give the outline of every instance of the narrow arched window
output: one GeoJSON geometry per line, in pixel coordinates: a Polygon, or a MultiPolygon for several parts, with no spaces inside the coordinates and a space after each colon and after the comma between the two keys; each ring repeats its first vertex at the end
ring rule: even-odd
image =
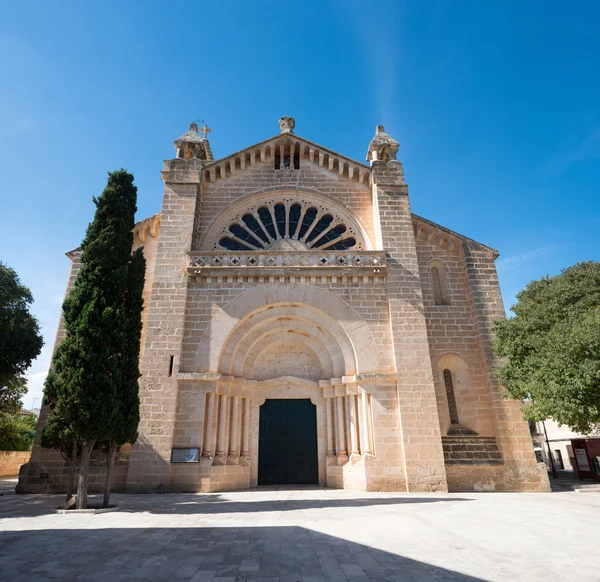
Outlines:
{"type": "Polygon", "coordinates": [[[443,300],[443,296],[439,269],[436,267],[432,267],[431,270],[433,285],[434,299],[435,305],[440,305],[444,304],[443,300]]]}
{"type": "Polygon", "coordinates": [[[451,424],[459,424],[459,422],[456,404],[454,390],[452,374],[449,369],[444,369],[443,373],[444,379],[445,388],[447,399],[449,411],[450,420],[451,424]]]}

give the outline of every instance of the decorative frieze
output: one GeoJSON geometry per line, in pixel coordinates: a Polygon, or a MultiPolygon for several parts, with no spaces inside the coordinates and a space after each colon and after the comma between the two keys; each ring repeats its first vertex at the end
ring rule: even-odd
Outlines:
{"type": "MultiPolygon", "coordinates": [[[[304,386],[325,389],[345,386],[344,390],[349,390],[352,392],[357,392],[351,388],[358,383],[363,384],[369,383],[386,384],[394,384],[398,376],[394,373],[382,373],[358,374],[316,381],[296,378],[288,376],[271,380],[257,380],[231,376],[222,374],[218,372],[178,372],[177,378],[183,381],[218,382],[226,386],[232,385],[242,388],[248,388],[252,390],[263,387],[283,382],[289,382],[304,386]]],[[[323,392],[326,398],[327,393],[323,392]]]]}
{"type": "Polygon", "coordinates": [[[256,280],[256,282],[309,283],[338,281],[359,283],[385,278],[387,267],[386,252],[380,251],[328,252],[287,251],[283,252],[234,252],[230,253],[216,252],[189,252],[188,274],[202,277],[203,282],[243,282],[256,280]]]}

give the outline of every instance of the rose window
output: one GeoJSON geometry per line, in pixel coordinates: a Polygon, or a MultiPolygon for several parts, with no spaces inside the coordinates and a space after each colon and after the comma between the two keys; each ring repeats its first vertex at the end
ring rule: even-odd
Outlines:
{"type": "Polygon", "coordinates": [[[300,250],[304,249],[339,250],[358,249],[362,248],[355,234],[342,219],[326,208],[304,202],[285,203],[281,202],[269,202],[248,210],[237,217],[222,231],[218,243],[214,247],[234,251],[253,251],[265,249],[274,250],[300,250]]]}

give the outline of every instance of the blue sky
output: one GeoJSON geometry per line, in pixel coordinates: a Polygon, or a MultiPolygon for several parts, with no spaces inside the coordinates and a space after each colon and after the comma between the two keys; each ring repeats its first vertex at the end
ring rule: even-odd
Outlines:
{"type": "Polygon", "coordinates": [[[379,122],[401,143],[399,157],[403,163],[414,212],[498,249],[502,254],[497,263],[507,309],[527,282],[582,260],[599,259],[600,196],[600,3],[594,0],[568,4],[556,1],[377,1],[320,0],[289,3],[228,1],[219,3],[138,1],[68,2],[3,2],[0,23],[0,166],[2,170],[0,218],[0,259],[16,269],[35,295],[34,311],[42,323],[47,346],[30,371],[29,407],[39,395],[50,357],[69,266],[64,252],[78,245],[93,214],[92,196],[102,192],[108,171],[123,167],[134,173],[139,190],[138,215],[140,219],[161,209],[161,161],[174,156],[173,141],[195,118],[205,119],[211,128],[212,151],[218,158],[278,133],[277,119],[284,114],[295,117],[297,134],[361,161],[379,122]]]}

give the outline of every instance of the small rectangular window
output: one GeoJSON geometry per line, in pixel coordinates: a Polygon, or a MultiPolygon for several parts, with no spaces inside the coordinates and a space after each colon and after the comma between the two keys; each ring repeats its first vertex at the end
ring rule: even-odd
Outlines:
{"type": "Polygon", "coordinates": [[[172,448],[171,463],[195,463],[199,462],[200,452],[200,448],[172,448]]]}
{"type": "Polygon", "coordinates": [[[174,357],[173,354],[170,358],[169,369],[168,376],[171,377],[172,377],[173,373],[174,361],[174,357]]]}

